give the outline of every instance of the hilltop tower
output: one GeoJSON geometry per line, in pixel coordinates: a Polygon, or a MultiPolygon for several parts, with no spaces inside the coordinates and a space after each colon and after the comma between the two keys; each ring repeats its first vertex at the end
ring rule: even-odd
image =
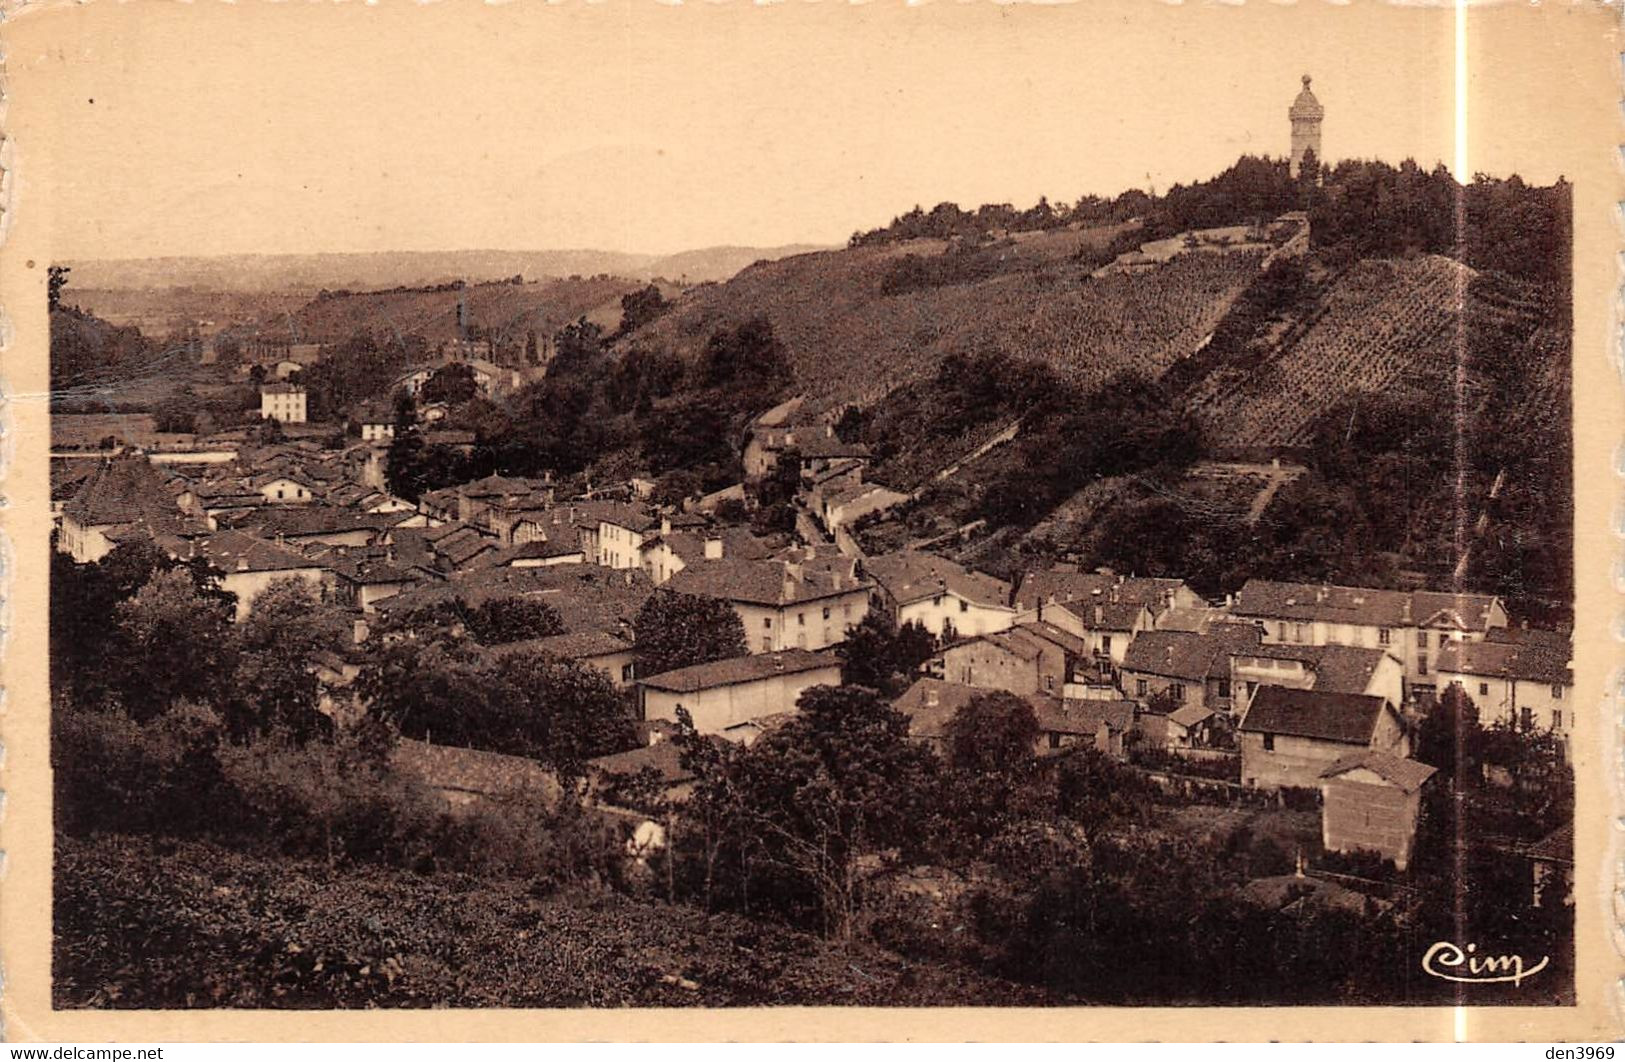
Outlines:
{"type": "Polygon", "coordinates": [[[1305,151],[1313,151],[1317,162],[1324,164],[1325,160],[1321,150],[1321,127],[1325,109],[1310,90],[1311,77],[1307,74],[1302,77],[1303,87],[1289,110],[1291,129],[1291,144],[1290,173],[1295,179],[1299,174],[1305,151]]]}

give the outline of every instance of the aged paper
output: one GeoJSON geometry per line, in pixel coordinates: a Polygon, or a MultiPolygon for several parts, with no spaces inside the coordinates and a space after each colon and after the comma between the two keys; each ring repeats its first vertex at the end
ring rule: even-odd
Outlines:
{"type": "Polygon", "coordinates": [[[1602,1039],[1619,1035],[1616,888],[1619,112],[1617,16],[1600,5],[777,4],[187,5],[151,1],[17,7],[4,25],[3,248],[6,631],[0,952],[6,1037],[15,1041],[501,1039],[1602,1039]]]}

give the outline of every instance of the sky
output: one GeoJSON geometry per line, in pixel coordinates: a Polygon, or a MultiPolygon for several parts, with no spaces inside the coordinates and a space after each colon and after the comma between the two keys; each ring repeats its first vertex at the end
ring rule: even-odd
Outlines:
{"type": "MultiPolygon", "coordinates": [[[[61,258],[385,250],[595,248],[660,254],[720,244],[838,243],[917,204],[1058,201],[1210,177],[1243,153],[1286,154],[1289,106],[1307,72],[1325,109],[1324,156],[1453,161],[1455,149],[1455,22],[1451,11],[1359,4],[1174,5],[1147,0],[1104,0],[1048,6],[979,2],[766,4],[621,2],[379,4],[135,3],[42,12],[9,30],[22,200],[31,175],[50,182],[54,253],[61,258]],[[69,45],[50,23],[75,19],[69,45]]],[[[1574,103],[1560,71],[1561,43],[1582,16],[1549,10],[1550,40],[1492,10],[1473,10],[1468,25],[1472,102],[1467,168],[1549,182],[1559,174],[1541,116],[1574,103]]]]}

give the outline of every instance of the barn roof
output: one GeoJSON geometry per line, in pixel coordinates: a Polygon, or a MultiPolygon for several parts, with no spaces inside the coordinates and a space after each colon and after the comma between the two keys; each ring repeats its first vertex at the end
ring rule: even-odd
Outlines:
{"type": "Polygon", "coordinates": [[[755,654],[687,667],[641,679],[640,684],[649,688],[673,692],[686,693],[724,686],[755,682],[784,675],[839,667],[839,658],[832,653],[791,649],[775,652],[755,654]]]}
{"type": "Polygon", "coordinates": [[[1303,737],[1346,744],[1367,745],[1371,740],[1382,714],[1388,707],[1385,699],[1375,696],[1262,686],[1258,690],[1239,728],[1243,731],[1303,737]]]}
{"type": "Polygon", "coordinates": [[[1414,792],[1436,773],[1436,768],[1418,761],[1370,749],[1363,750],[1340,757],[1321,772],[1322,779],[1332,779],[1356,769],[1364,769],[1376,774],[1391,784],[1407,792],[1414,792]]]}

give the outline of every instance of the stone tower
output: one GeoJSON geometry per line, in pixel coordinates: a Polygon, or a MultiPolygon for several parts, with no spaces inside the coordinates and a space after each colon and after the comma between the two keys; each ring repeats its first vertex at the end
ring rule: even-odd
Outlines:
{"type": "Polygon", "coordinates": [[[1324,108],[1310,90],[1311,77],[1307,74],[1302,77],[1303,87],[1289,110],[1291,126],[1291,144],[1290,173],[1295,179],[1299,174],[1302,160],[1306,151],[1312,150],[1317,161],[1323,165],[1326,161],[1321,150],[1321,126],[1324,115],[1324,108]]]}

